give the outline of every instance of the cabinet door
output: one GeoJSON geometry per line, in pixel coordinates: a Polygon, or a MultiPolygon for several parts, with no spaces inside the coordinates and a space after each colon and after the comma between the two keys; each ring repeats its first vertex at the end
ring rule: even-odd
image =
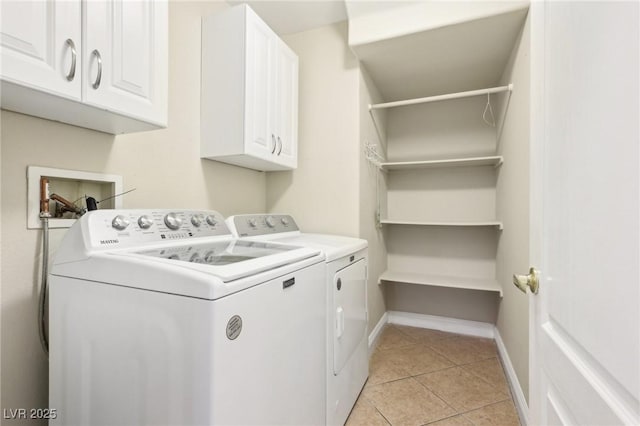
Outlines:
{"type": "Polygon", "coordinates": [[[168,23],[167,1],[139,0],[89,0],[85,2],[83,64],[84,74],[83,95],[84,101],[91,105],[160,125],[166,125],[167,117],[168,23]]]}
{"type": "Polygon", "coordinates": [[[276,78],[275,114],[274,126],[278,141],[277,158],[277,162],[283,165],[293,168],[297,167],[297,139],[298,107],[298,59],[294,52],[283,42],[278,39],[278,43],[276,63],[277,67],[276,78]]]}
{"type": "Polygon", "coordinates": [[[0,25],[1,78],[6,81],[74,99],[80,100],[81,94],[81,65],[79,55],[81,51],[81,0],[71,1],[23,1],[3,1],[0,25]],[[76,59],[74,69],[73,64],[74,55],[76,59]]]}
{"type": "Polygon", "coordinates": [[[275,33],[247,7],[246,36],[246,57],[245,76],[246,80],[245,105],[245,152],[261,158],[272,160],[276,147],[276,137],[271,125],[273,109],[272,104],[274,94],[273,80],[275,76],[272,63],[274,59],[275,33]]]}

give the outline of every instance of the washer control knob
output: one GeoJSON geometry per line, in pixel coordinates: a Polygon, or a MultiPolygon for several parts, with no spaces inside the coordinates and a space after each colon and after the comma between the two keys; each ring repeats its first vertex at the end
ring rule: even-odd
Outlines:
{"type": "Polygon", "coordinates": [[[112,221],[112,227],[116,229],[121,231],[125,229],[129,226],[130,222],[124,215],[117,215],[112,221]]]}
{"type": "Polygon", "coordinates": [[[217,223],[217,221],[214,215],[208,215],[206,218],[206,222],[211,226],[215,226],[217,223]]]}
{"type": "Polygon", "coordinates": [[[198,227],[202,224],[203,220],[203,216],[201,215],[195,215],[191,217],[191,222],[193,226],[198,227]]]}
{"type": "Polygon", "coordinates": [[[175,213],[167,213],[164,218],[164,222],[167,227],[172,230],[175,230],[179,229],[182,224],[182,219],[175,213]]]}
{"type": "Polygon", "coordinates": [[[257,220],[254,218],[248,220],[248,224],[253,228],[256,228],[257,226],[257,220]]]}
{"type": "Polygon", "coordinates": [[[270,216],[266,218],[266,224],[271,228],[275,227],[276,223],[273,217],[270,216]]]}
{"type": "Polygon", "coordinates": [[[137,222],[141,229],[149,229],[153,224],[153,219],[146,215],[144,215],[139,217],[137,222]]]}
{"type": "Polygon", "coordinates": [[[285,226],[287,226],[289,223],[289,221],[287,217],[282,217],[281,219],[281,223],[285,226]]]}

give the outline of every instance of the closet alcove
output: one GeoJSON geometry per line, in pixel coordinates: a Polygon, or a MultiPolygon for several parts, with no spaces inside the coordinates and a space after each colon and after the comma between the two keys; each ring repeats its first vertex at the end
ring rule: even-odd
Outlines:
{"type": "Polygon", "coordinates": [[[528,112],[529,88],[526,44],[523,36],[528,8],[523,3],[485,4],[467,8],[438,4],[417,4],[404,9],[404,16],[414,16],[400,26],[394,26],[400,12],[387,13],[383,25],[375,25],[381,14],[359,14],[357,3],[347,3],[350,14],[349,43],[380,99],[366,106],[378,140],[362,140],[369,164],[377,169],[377,224],[382,228],[387,259],[386,269],[377,279],[386,286],[387,310],[448,317],[496,324],[506,287],[511,285],[508,273],[519,260],[528,256],[528,241],[517,240],[528,233],[528,216],[520,214],[522,196],[528,201],[528,112]]]}

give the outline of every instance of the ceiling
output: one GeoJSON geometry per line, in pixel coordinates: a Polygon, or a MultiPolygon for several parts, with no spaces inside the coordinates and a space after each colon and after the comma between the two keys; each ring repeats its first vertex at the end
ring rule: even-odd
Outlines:
{"type": "Polygon", "coordinates": [[[286,0],[282,1],[260,0],[227,0],[227,4],[234,5],[246,3],[279,35],[295,33],[317,28],[352,18],[379,12],[383,10],[424,2],[425,0],[410,1],[398,0],[392,1],[348,0],[348,6],[345,0],[286,0]]]}
{"type": "Polygon", "coordinates": [[[279,35],[295,33],[304,31],[343,21],[347,19],[346,8],[344,0],[335,1],[285,1],[253,0],[249,1],[233,0],[226,1],[231,5],[246,3],[279,35]]]}

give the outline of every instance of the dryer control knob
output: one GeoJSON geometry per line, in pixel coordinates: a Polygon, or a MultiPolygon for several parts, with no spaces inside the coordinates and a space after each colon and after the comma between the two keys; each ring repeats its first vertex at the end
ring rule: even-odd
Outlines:
{"type": "Polygon", "coordinates": [[[289,224],[289,221],[287,217],[282,217],[281,219],[281,223],[286,226],[289,224]]]}
{"type": "Polygon", "coordinates": [[[202,215],[195,215],[191,217],[191,223],[194,225],[192,226],[198,227],[202,224],[203,220],[203,219],[202,215]]]}
{"type": "Polygon", "coordinates": [[[214,226],[217,224],[217,220],[216,220],[215,216],[211,215],[209,215],[206,217],[206,221],[210,226],[214,226]]]}
{"type": "Polygon", "coordinates": [[[266,218],[266,223],[268,226],[272,228],[275,227],[276,223],[273,217],[270,216],[266,218]]]}
{"type": "Polygon", "coordinates": [[[152,218],[146,215],[144,215],[139,217],[137,222],[141,229],[148,229],[152,226],[153,222],[152,218]]]}
{"type": "Polygon", "coordinates": [[[164,222],[167,227],[172,230],[176,230],[179,229],[182,224],[182,219],[175,213],[168,213],[164,218],[164,222]]]}
{"type": "Polygon", "coordinates": [[[257,220],[255,219],[250,219],[249,218],[248,223],[252,228],[256,228],[257,226],[257,220]]]}
{"type": "Polygon", "coordinates": [[[129,226],[130,222],[124,215],[117,215],[112,221],[112,227],[120,231],[125,229],[129,226]]]}

